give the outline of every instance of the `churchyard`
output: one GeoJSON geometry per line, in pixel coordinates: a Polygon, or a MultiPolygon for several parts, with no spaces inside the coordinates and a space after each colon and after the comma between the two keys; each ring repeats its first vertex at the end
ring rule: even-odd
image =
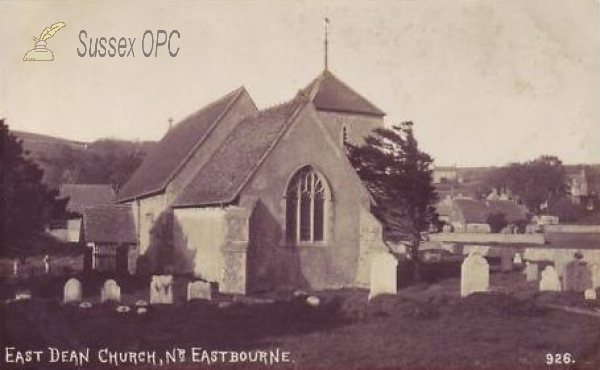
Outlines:
{"type": "MultiPolygon", "coordinates": [[[[278,291],[250,297],[220,295],[210,284],[178,276],[131,277],[73,276],[34,277],[23,281],[4,281],[1,291],[3,295],[2,314],[4,325],[3,347],[13,347],[18,350],[51,348],[72,351],[155,352],[165,362],[164,351],[181,350],[186,352],[174,364],[163,363],[161,368],[205,368],[208,362],[193,362],[192,351],[282,351],[289,354],[289,362],[277,362],[267,367],[360,369],[367,368],[427,368],[452,369],[475,368],[547,368],[549,357],[555,368],[597,369],[600,364],[600,303],[584,281],[591,279],[587,267],[578,261],[565,265],[561,280],[554,268],[523,262],[520,258],[504,259],[490,266],[485,258],[473,252],[462,263],[445,266],[425,265],[423,283],[402,283],[407,274],[399,274],[400,286],[397,294],[379,294],[394,288],[380,281],[373,284],[372,290],[344,289],[322,292],[278,291]]],[[[216,362],[210,368],[262,368],[264,363],[216,362]]],[[[30,368],[74,368],[73,357],[65,355],[65,362],[30,364],[30,368]]],[[[158,366],[123,362],[118,368],[154,368],[158,366]]],[[[96,363],[92,361],[83,368],[107,368],[102,364],[96,363]]],[[[385,271],[372,277],[387,277],[385,271]]],[[[407,268],[402,262],[399,271],[407,268]]]]}

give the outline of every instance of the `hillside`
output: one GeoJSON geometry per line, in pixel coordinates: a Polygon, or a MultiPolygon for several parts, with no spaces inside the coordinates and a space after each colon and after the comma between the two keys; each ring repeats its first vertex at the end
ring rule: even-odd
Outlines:
{"type": "Polygon", "coordinates": [[[154,146],[155,142],[139,142],[111,139],[102,139],[91,142],[82,142],[28,132],[14,131],[13,133],[22,143],[29,156],[45,171],[43,181],[52,188],[56,188],[63,183],[110,183],[118,188],[127,180],[154,146]]]}

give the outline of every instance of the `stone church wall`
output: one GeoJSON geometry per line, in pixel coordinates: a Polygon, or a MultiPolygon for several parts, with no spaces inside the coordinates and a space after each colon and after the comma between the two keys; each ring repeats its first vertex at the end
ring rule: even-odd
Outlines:
{"type": "Polygon", "coordinates": [[[355,286],[359,259],[360,227],[360,207],[369,207],[369,199],[356,174],[338,144],[319,123],[315,109],[307,107],[295,123],[284,136],[243,191],[243,195],[253,197],[258,200],[250,218],[251,232],[248,250],[249,284],[252,289],[263,290],[279,286],[321,289],[355,286]],[[295,172],[308,164],[323,175],[331,189],[332,195],[326,228],[326,242],[311,245],[297,245],[285,241],[285,193],[288,182],[295,172]]]}
{"type": "Polygon", "coordinates": [[[343,142],[343,127],[346,127],[348,138],[348,140],[356,145],[364,145],[364,138],[368,136],[374,129],[384,127],[383,117],[378,117],[365,115],[333,112],[319,111],[318,113],[320,118],[325,124],[327,128],[336,142],[341,145],[343,142]]]}

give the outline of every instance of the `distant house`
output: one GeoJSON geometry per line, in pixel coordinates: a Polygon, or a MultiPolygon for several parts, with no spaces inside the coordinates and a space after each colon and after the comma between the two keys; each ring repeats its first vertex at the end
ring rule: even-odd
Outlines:
{"type": "Polygon", "coordinates": [[[463,181],[462,177],[460,176],[458,168],[455,166],[436,166],[433,170],[433,180],[434,184],[447,183],[462,183],[463,181]]]}
{"type": "Polygon", "coordinates": [[[381,237],[381,225],[370,212],[371,198],[345,154],[344,142],[360,144],[374,128],[383,127],[384,113],[326,69],[288,102],[263,110],[258,110],[249,93],[242,87],[206,106],[174,126],[159,143],[121,190],[118,197],[120,203],[132,206],[139,243],[138,251],[140,267],[165,262],[153,258],[163,245],[156,236],[165,224],[172,224],[176,255],[167,267],[178,273],[188,273],[217,284],[220,292],[241,294],[283,287],[319,289],[369,286],[370,257],[375,253],[389,253],[381,237]]]}
{"type": "Polygon", "coordinates": [[[81,227],[81,223],[83,211],[87,207],[105,204],[115,204],[115,194],[110,184],[65,184],[60,186],[59,191],[59,198],[64,199],[69,198],[66,209],[71,215],[67,220],[58,220],[53,223],[50,228],[50,233],[61,240],[69,242],[80,242],[81,227]]]}
{"type": "Polygon", "coordinates": [[[526,207],[520,205],[508,200],[479,200],[468,198],[458,198],[447,200],[439,205],[437,209],[445,213],[445,221],[451,226],[455,232],[464,232],[487,233],[491,232],[491,228],[487,221],[491,214],[503,214],[507,222],[514,225],[528,220],[528,213],[526,207]]]}
{"type": "Polygon", "coordinates": [[[133,273],[132,267],[135,262],[130,260],[136,256],[132,252],[135,248],[137,240],[133,215],[131,207],[127,205],[108,204],[106,205],[96,205],[87,207],[82,210],[82,220],[81,237],[88,249],[86,256],[86,269],[103,272],[133,273]]]}

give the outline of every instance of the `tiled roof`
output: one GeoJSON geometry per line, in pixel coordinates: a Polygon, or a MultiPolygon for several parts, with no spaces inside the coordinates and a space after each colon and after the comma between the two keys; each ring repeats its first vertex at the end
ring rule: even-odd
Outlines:
{"type": "Polygon", "coordinates": [[[88,207],[83,210],[83,240],[86,242],[91,242],[103,244],[137,244],[133,213],[130,205],[105,205],[88,207]]]}
{"type": "Polygon", "coordinates": [[[464,198],[454,199],[455,206],[459,208],[463,216],[466,223],[487,223],[488,210],[484,203],[478,200],[464,198]]]}
{"type": "Polygon", "coordinates": [[[156,146],[151,153],[118,194],[119,201],[125,201],[138,197],[163,191],[172,177],[187,160],[205,136],[227,111],[240,95],[246,90],[242,87],[226,95],[183,120],[170,130],[156,146]]]}
{"type": "Polygon", "coordinates": [[[461,211],[466,223],[487,223],[488,216],[495,213],[502,213],[505,215],[508,222],[514,222],[527,219],[527,211],[526,207],[517,204],[511,201],[505,200],[488,200],[488,201],[465,198],[459,198],[454,200],[454,204],[461,211]]]}
{"type": "Polygon", "coordinates": [[[304,90],[310,93],[313,98],[312,100],[314,105],[318,110],[339,112],[356,113],[377,116],[384,116],[385,113],[365,98],[360,95],[333,74],[328,70],[326,70],[309,84],[304,90]]]}
{"type": "Polygon", "coordinates": [[[526,207],[515,203],[511,201],[507,200],[487,200],[486,203],[490,213],[503,213],[506,217],[507,222],[514,222],[524,220],[526,220],[528,211],[526,207]]]}
{"type": "Polygon", "coordinates": [[[83,209],[89,206],[105,204],[111,204],[115,202],[115,194],[111,184],[62,184],[59,189],[59,198],[69,198],[69,200],[66,207],[69,212],[82,213],[83,209]]]}
{"type": "Polygon", "coordinates": [[[306,96],[301,93],[289,102],[261,111],[257,114],[247,118],[238,124],[207,163],[173,203],[173,207],[179,207],[230,203],[237,197],[245,183],[256,170],[262,159],[277,142],[281,135],[293,120],[294,113],[307,102],[306,96]]]}

